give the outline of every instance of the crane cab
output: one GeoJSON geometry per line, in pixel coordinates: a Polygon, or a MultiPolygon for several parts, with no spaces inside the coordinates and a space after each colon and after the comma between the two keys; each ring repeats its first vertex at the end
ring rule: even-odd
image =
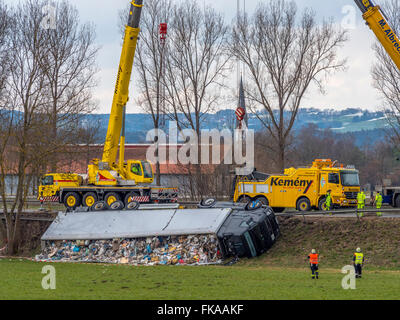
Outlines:
{"type": "Polygon", "coordinates": [[[152,183],[154,178],[153,170],[151,165],[148,161],[144,160],[128,160],[127,159],[126,164],[124,164],[126,175],[126,179],[129,180],[133,180],[137,183],[135,184],[148,183],[152,183]]]}

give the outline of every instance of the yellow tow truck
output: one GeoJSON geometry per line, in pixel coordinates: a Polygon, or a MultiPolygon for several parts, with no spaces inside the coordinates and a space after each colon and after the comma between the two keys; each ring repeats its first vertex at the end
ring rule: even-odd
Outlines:
{"type": "Polygon", "coordinates": [[[310,167],[289,168],[284,170],[284,174],[271,175],[255,172],[246,176],[236,176],[234,184],[234,202],[248,202],[252,200],[259,200],[264,204],[272,207],[275,212],[281,212],[286,208],[294,208],[300,211],[307,211],[314,209],[325,210],[325,198],[328,190],[331,190],[332,204],[335,207],[353,207],[357,205],[357,194],[360,190],[359,177],[358,172],[355,168],[350,166],[344,167],[343,165],[335,166],[336,163],[329,159],[316,159],[310,167]]]}
{"type": "Polygon", "coordinates": [[[140,31],[139,24],[144,0],[133,0],[131,3],[128,22],[126,26],[120,61],[110,116],[103,152],[102,159],[94,159],[88,166],[87,176],[71,173],[48,173],[42,179],[38,191],[38,200],[43,201],[49,201],[63,203],[68,209],[73,209],[81,205],[89,207],[98,201],[104,201],[109,206],[113,203],[119,201],[125,206],[134,201],[147,203],[168,202],[177,202],[178,189],[173,187],[160,187],[149,185],[153,182],[154,176],[151,164],[144,160],[124,160],[125,138],[125,122],[126,104],[129,98],[129,86],[138,37],[140,31]],[[118,147],[119,149],[119,158],[117,162],[118,147]]]}

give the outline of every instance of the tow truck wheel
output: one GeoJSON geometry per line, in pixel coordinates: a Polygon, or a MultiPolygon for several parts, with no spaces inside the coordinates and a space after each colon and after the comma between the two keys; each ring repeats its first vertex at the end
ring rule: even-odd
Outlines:
{"type": "Polygon", "coordinates": [[[106,204],[109,206],[113,203],[120,200],[120,197],[117,193],[113,192],[109,192],[111,193],[107,193],[104,200],[105,200],[106,204]]]}
{"type": "Polygon", "coordinates": [[[297,210],[300,211],[309,211],[311,209],[311,205],[309,200],[306,198],[302,198],[297,201],[297,210]]]}
{"type": "Polygon", "coordinates": [[[64,205],[69,209],[74,209],[80,205],[80,196],[75,192],[68,192],[64,198],[64,205]]]}
{"type": "Polygon", "coordinates": [[[324,197],[320,199],[318,203],[318,210],[322,211],[326,211],[325,197],[324,197]]]}
{"type": "Polygon", "coordinates": [[[86,193],[83,197],[83,201],[82,202],[84,206],[91,207],[98,199],[96,194],[92,192],[88,192],[90,193],[86,193]]]}

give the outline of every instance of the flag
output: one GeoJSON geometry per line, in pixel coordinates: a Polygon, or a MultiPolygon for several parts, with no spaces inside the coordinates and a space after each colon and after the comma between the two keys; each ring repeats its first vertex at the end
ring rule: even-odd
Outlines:
{"type": "Polygon", "coordinates": [[[248,124],[248,117],[245,103],[245,99],[243,83],[242,78],[240,80],[239,93],[239,97],[238,106],[235,113],[237,118],[236,123],[236,128],[238,129],[242,129],[243,127],[247,128],[248,124]]]}

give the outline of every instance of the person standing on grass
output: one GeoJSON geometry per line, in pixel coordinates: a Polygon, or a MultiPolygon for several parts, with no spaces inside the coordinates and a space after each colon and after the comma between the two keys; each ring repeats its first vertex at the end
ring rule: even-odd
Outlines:
{"type": "Polygon", "coordinates": [[[315,249],[312,249],[310,254],[308,256],[309,261],[312,275],[312,279],[318,279],[319,275],[318,267],[319,259],[319,254],[317,254],[315,249]]]}
{"type": "Polygon", "coordinates": [[[362,269],[364,261],[364,256],[360,248],[357,248],[356,251],[353,256],[353,262],[355,270],[356,276],[356,278],[361,278],[362,273],[362,269]]]}

